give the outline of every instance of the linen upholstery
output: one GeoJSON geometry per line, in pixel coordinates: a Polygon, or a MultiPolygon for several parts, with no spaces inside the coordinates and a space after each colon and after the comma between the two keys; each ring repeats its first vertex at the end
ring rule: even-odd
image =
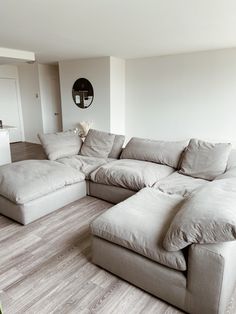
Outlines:
{"type": "Polygon", "coordinates": [[[81,155],[85,156],[101,158],[108,158],[108,156],[112,149],[115,138],[115,135],[113,134],[92,129],[90,129],[81,148],[80,153],[81,155]]]}
{"type": "Polygon", "coordinates": [[[229,155],[227,166],[227,170],[228,170],[232,168],[236,168],[236,149],[232,149],[229,155]]]}
{"type": "Polygon", "coordinates": [[[191,139],[188,146],[185,150],[182,161],[181,166],[180,173],[194,177],[200,178],[208,180],[213,180],[219,175],[225,172],[227,165],[229,156],[232,146],[230,143],[219,143],[215,144],[195,139],[191,139]]]}
{"type": "Polygon", "coordinates": [[[122,150],[125,139],[125,136],[123,135],[115,135],[115,136],[112,148],[108,156],[110,158],[118,159],[120,157],[122,150]]]}
{"type": "Polygon", "coordinates": [[[57,160],[57,159],[78,154],[82,144],[82,140],[81,139],[77,133],[73,131],[65,131],[67,132],[62,132],[47,134],[38,134],[38,137],[49,160],[57,160]]]}
{"type": "Polygon", "coordinates": [[[137,192],[125,188],[114,186],[102,184],[89,181],[88,194],[91,196],[102,199],[108,202],[115,204],[119,203],[123,201],[136,193],[137,192]]]}
{"type": "Polygon", "coordinates": [[[75,156],[58,159],[57,162],[59,162],[65,165],[72,167],[73,169],[81,171],[85,176],[87,178],[89,178],[90,173],[97,169],[98,168],[102,165],[113,161],[112,159],[102,158],[92,157],[79,155],[75,155],[75,156]]]}
{"type": "Polygon", "coordinates": [[[236,268],[236,241],[229,242],[214,244],[200,244],[191,245],[189,249],[188,260],[187,284],[188,288],[186,299],[185,311],[189,313],[198,314],[211,314],[232,313],[227,311],[227,306],[235,288],[236,268]]]}
{"type": "Polygon", "coordinates": [[[85,176],[81,172],[54,161],[44,160],[25,160],[2,166],[1,165],[0,178],[0,194],[15,203],[19,204],[23,204],[57,190],[61,188],[84,180],[85,176]]]}
{"type": "Polygon", "coordinates": [[[130,189],[130,190],[137,191],[147,186],[151,187],[155,183],[162,178],[167,176],[173,173],[174,169],[170,167],[149,162],[127,159],[122,159],[120,160],[116,160],[110,163],[103,165],[95,171],[91,173],[90,178],[91,181],[103,184],[112,185],[130,189]]]}
{"type": "Polygon", "coordinates": [[[185,201],[179,212],[175,216],[165,237],[163,244],[164,248],[169,251],[177,251],[193,243],[216,243],[236,240],[236,178],[232,179],[219,180],[209,183],[196,191],[185,201]]]}
{"type": "Polygon", "coordinates": [[[230,168],[224,173],[216,177],[215,181],[225,179],[231,179],[236,178],[236,167],[232,167],[230,168]]]}
{"type": "MultiPolygon", "coordinates": [[[[92,262],[109,271],[155,296],[164,300],[183,310],[186,308],[185,302],[186,298],[186,285],[187,283],[185,273],[164,266],[130,250],[95,236],[92,236],[92,262]]],[[[144,313],[148,313],[147,307],[144,313]]]]}
{"type": "Polygon", "coordinates": [[[173,194],[177,194],[186,197],[196,189],[205,184],[209,183],[209,181],[179,174],[178,172],[174,172],[174,173],[167,177],[162,179],[159,181],[155,183],[153,187],[163,192],[164,193],[173,194]]]}
{"type": "Polygon", "coordinates": [[[133,137],[128,143],[124,149],[121,155],[121,159],[134,159],[152,162],[163,164],[174,168],[178,168],[179,162],[182,154],[184,150],[188,143],[187,141],[172,142],[152,140],[133,137]]]}
{"type": "Polygon", "coordinates": [[[42,217],[79,199],[86,196],[86,184],[84,180],[74,184],[68,185],[55,191],[33,200],[28,202],[24,204],[16,204],[4,197],[0,195],[0,213],[24,225],[25,225],[42,217]]]}
{"type": "Polygon", "coordinates": [[[178,210],[183,198],[179,196],[171,196],[162,193],[154,189],[146,188],[126,200],[109,209],[92,222],[91,227],[92,234],[99,237],[122,246],[142,255],[161,264],[174,269],[183,271],[186,270],[186,265],[185,258],[182,251],[174,252],[168,252],[162,248],[162,242],[168,227],[171,221],[178,210]]]}

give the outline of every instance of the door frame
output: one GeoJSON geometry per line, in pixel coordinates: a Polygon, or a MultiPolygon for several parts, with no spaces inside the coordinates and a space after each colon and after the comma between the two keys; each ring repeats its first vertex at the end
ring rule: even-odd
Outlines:
{"type": "Polygon", "coordinates": [[[18,113],[20,122],[21,132],[21,141],[25,141],[24,123],[23,118],[22,105],[21,100],[20,87],[19,80],[18,67],[15,65],[0,65],[0,79],[13,79],[15,80],[16,88],[16,93],[18,108],[18,113]]]}

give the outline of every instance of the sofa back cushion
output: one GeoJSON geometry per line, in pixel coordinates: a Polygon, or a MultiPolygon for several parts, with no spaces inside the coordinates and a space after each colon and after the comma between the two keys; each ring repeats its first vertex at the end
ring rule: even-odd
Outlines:
{"type": "Polygon", "coordinates": [[[115,135],[110,133],[100,131],[92,129],[90,129],[81,148],[80,154],[84,156],[94,157],[103,158],[108,158],[109,154],[111,151],[114,143],[115,135]]]}
{"type": "Polygon", "coordinates": [[[172,142],[152,140],[133,137],[128,143],[124,149],[121,155],[121,159],[134,159],[152,162],[163,164],[174,168],[178,168],[180,158],[184,150],[188,143],[187,141],[182,141],[172,142]]]}
{"type": "Polygon", "coordinates": [[[236,149],[232,149],[229,155],[227,166],[227,170],[232,169],[230,168],[235,168],[236,166],[236,149]]]}
{"type": "Polygon", "coordinates": [[[163,242],[164,248],[169,251],[177,251],[193,243],[216,243],[236,240],[236,178],[216,180],[194,191],[192,195],[186,199],[183,205],[172,221],[163,242]]]}
{"type": "Polygon", "coordinates": [[[66,132],[62,132],[47,134],[38,134],[38,137],[40,141],[49,160],[56,160],[60,158],[72,156],[78,154],[82,144],[82,141],[77,132],[73,131],[64,131],[66,132]]]}
{"type": "Polygon", "coordinates": [[[115,135],[115,136],[112,148],[108,156],[110,158],[118,159],[120,157],[122,150],[125,139],[125,136],[123,135],[115,135]]]}
{"type": "Polygon", "coordinates": [[[191,139],[188,146],[185,151],[183,157],[181,165],[180,173],[194,177],[209,180],[213,180],[219,175],[225,172],[227,165],[229,156],[232,146],[230,143],[211,143],[195,139],[191,139]]]}

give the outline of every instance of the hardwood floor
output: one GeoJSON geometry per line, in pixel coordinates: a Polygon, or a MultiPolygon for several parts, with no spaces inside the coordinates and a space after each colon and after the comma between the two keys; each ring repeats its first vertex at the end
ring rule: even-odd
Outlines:
{"type": "Polygon", "coordinates": [[[5,314],[35,313],[39,314],[60,313],[60,314],[77,313],[161,313],[167,314],[182,313],[178,310],[94,265],[90,261],[91,256],[89,222],[113,205],[91,197],[86,197],[26,226],[22,226],[0,215],[0,298],[5,314]]]}
{"type": "Polygon", "coordinates": [[[46,159],[46,156],[41,145],[32,143],[24,142],[16,142],[18,143],[14,143],[10,144],[12,162],[29,159],[46,159]]]}

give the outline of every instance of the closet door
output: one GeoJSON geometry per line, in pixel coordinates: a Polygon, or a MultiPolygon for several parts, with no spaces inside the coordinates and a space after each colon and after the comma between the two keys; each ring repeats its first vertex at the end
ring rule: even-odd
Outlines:
{"type": "Polygon", "coordinates": [[[17,127],[14,129],[10,130],[10,142],[15,142],[22,141],[22,134],[20,116],[20,111],[18,99],[17,90],[16,80],[12,78],[0,78],[0,120],[2,120],[4,125],[8,125],[17,127]]]}

